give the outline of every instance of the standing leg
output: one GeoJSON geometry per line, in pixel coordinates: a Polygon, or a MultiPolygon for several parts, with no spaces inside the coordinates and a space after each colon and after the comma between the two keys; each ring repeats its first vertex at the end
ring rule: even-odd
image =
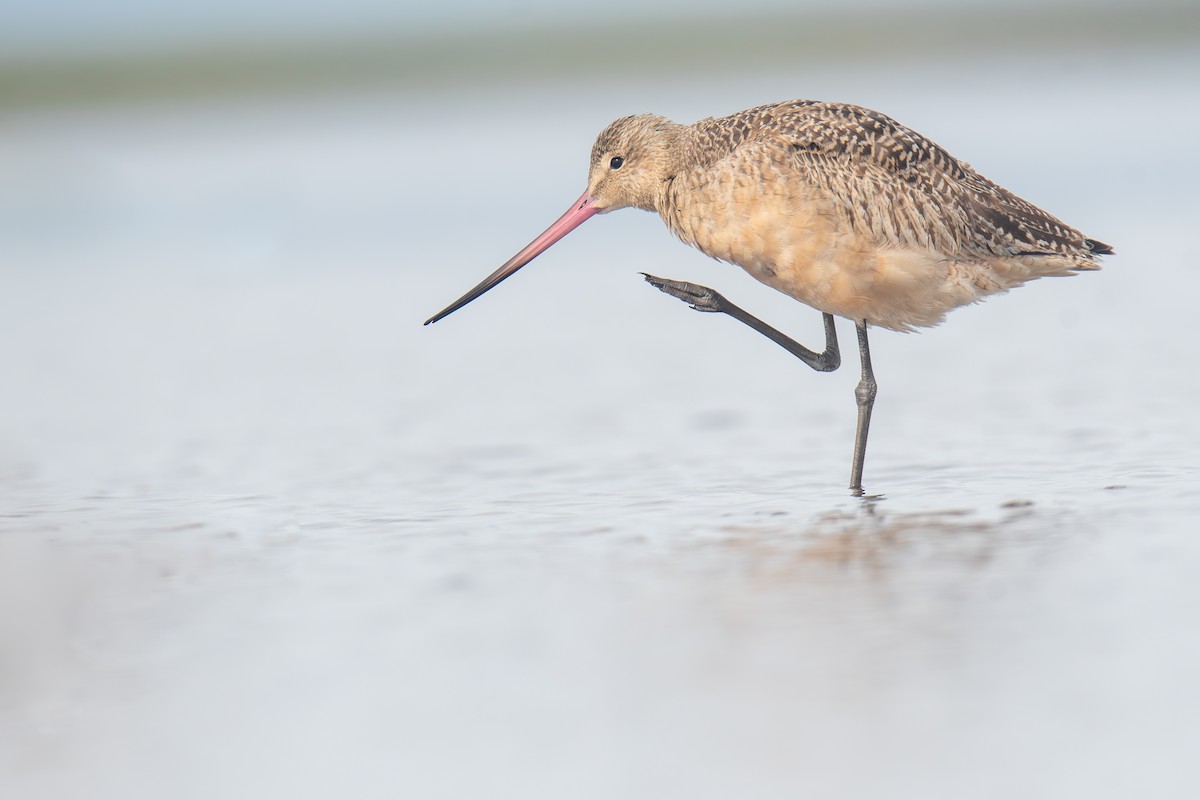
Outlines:
{"type": "Polygon", "coordinates": [[[877,386],[872,369],[865,321],[855,321],[862,369],[862,376],[855,390],[855,394],[858,412],[850,489],[857,495],[863,495],[862,478],[866,446],[874,400],[877,392],[877,386]]]}

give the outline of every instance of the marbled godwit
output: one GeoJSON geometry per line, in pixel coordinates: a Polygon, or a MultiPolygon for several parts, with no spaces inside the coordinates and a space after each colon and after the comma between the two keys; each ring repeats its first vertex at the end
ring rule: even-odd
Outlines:
{"type": "Polygon", "coordinates": [[[426,322],[433,323],[487,292],[593,215],[628,207],[657,212],[674,235],[710,256],[740,266],[758,280],[824,313],[825,349],[818,354],[791,339],[704,286],[645,275],[647,282],[703,311],[725,313],[766,336],[817,371],[833,371],[841,365],[833,316],[846,317],[856,325],[862,372],[855,393],[858,412],[850,488],[861,495],[866,442],[876,389],[868,346],[868,325],[904,332],[940,323],[948,311],[1037,278],[1099,268],[1096,257],[1113,251],[987,179],[931,141],[879,112],[848,104],[796,100],[681,125],[655,115],[630,116],[615,121],[600,133],[591,151],[588,188],[557,222],[464,296],[426,322]]]}

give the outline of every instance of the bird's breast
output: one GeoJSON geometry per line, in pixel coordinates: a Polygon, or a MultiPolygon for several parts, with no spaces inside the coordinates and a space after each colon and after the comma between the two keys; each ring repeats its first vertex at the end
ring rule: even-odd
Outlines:
{"type": "Polygon", "coordinates": [[[798,183],[766,164],[749,171],[739,171],[718,179],[679,186],[668,208],[662,211],[663,220],[680,239],[716,259],[738,265],[760,281],[819,310],[851,317],[868,291],[873,269],[874,247],[854,235],[819,189],[798,183]]]}

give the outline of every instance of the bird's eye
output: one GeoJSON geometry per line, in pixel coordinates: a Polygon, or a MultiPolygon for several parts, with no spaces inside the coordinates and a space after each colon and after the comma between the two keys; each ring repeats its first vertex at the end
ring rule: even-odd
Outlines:
{"type": "Polygon", "coordinates": [[[624,162],[623,158],[619,156],[611,158],[610,165],[611,169],[616,170],[621,168],[624,162]]]}

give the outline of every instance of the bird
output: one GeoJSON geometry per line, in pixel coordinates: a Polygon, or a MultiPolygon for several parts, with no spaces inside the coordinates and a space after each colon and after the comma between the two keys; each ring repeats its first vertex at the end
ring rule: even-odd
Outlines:
{"type": "Polygon", "coordinates": [[[703,312],[725,314],[761,333],[819,373],[838,369],[841,359],[834,316],[851,320],[856,330],[862,376],[855,389],[857,416],[849,489],[861,497],[867,438],[877,390],[868,341],[868,327],[907,332],[940,324],[950,311],[1045,276],[1062,276],[1099,269],[1099,256],[1114,254],[1111,246],[1086,235],[988,179],[931,140],[882,113],[849,103],[794,99],[682,125],[654,113],[620,117],[601,131],[591,149],[586,190],[552,226],[464,295],[424,323],[433,324],[489,291],[591,217],[629,207],[657,213],[674,236],[711,257],[740,267],[752,277],[823,314],[825,344],[820,353],[804,346],[737,306],[707,286],[641,273],[653,286],[703,312]]]}

